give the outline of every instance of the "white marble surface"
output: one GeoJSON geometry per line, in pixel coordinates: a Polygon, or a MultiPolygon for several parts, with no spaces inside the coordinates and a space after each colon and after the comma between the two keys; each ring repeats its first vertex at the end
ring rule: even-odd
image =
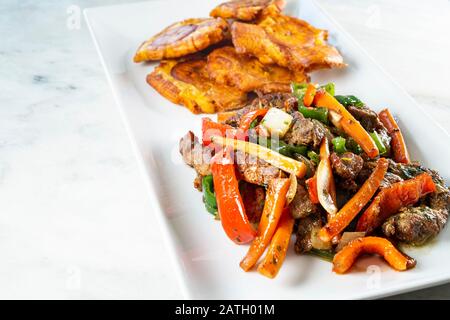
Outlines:
{"type": "MultiPolygon", "coordinates": [[[[67,28],[67,22],[74,5],[80,8],[126,2],[106,0],[22,1],[2,0],[0,4],[0,163],[0,298],[88,298],[182,298],[178,286],[172,276],[171,265],[162,243],[160,231],[152,214],[130,145],[84,21],[75,29],[67,28]]],[[[441,123],[450,131],[450,43],[448,33],[450,29],[450,2],[446,0],[424,1],[420,0],[348,1],[319,0],[329,13],[343,25],[389,73],[441,123]]],[[[398,296],[397,298],[450,298],[450,284],[398,296]]]]}

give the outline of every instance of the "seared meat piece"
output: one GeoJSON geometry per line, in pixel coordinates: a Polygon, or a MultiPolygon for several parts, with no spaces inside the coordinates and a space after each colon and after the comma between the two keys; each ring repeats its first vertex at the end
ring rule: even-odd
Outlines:
{"type": "Polygon", "coordinates": [[[294,118],[293,124],[289,130],[284,137],[284,139],[287,143],[297,145],[310,145],[315,148],[319,147],[320,144],[323,138],[326,136],[331,140],[332,136],[329,130],[320,122],[314,119],[305,118],[300,112],[293,112],[292,114],[294,118]]]}
{"type": "Polygon", "coordinates": [[[256,104],[263,108],[269,108],[274,107],[284,109],[288,112],[293,110],[297,110],[297,98],[292,95],[293,94],[287,93],[272,93],[270,94],[266,94],[259,97],[254,100],[251,104],[256,104]]]}
{"type": "Polygon", "coordinates": [[[317,206],[311,202],[308,192],[305,187],[303,182],[299,181],[297,185],[297,191],[294,198],[289,206],[292,216],[296,219],[300,218],[304,218],[308,216],[313,213],[317,212],[318,210],[317,206]]]}
{"type": "Polygon", "coordinates": [[[389,218],[382,226],[382,230],[387,237],[394,237],[401,241],[416,245],[421,245],[438,234],[446,224],[448,218],[450,207],[450,190],[446,187],[442,178],[433,170],[426,169],[431,175],[436,184],[437,190],[429,196],[429,206],[423,204],[417,207],[412,207],[402,208],[399,213],[389,218]]]}
{"type": "Polygon", "coordinates": [[[403,179],[399,176],[390,172],[386,172],[385,176],[382,181],[380,185],[380,188],[386,188],[397,182],[403,181],[403,179]]]}
{"type": "Polygon", "coordinates": [[[423,205],[418,207],[412,207],[402,208],[399,213],[389,218],[382,226],[383,233],[388,237],[394,237],[403,242],[415,245],[422,245],[428,240],[436,236],[443,229],[448,217],[448,210],[435,210],[427,206],[423,205]]]}
{"type": "Polygon", "coordinates": [[[199,141],[197,137],[190,131],[186,135],[181,138],[179,145],[179,150],[183,158],[184,162],[195,169],[200,176],[205,176],[211,174],[210,165],[210,161],[214,153],[214,149],[211,147],[203,146],[199,141]]]}
{"type": "Polygon", "coordinates": [[[346,109],[354,116],[356,120],[358,120],[365,129],[370,132],[383,130],[387,130],[379,119],[377,113],[366,107],[362,107],[350,106],[346,109]]]}
{"type": "Polygon", "coordinates": [[[263,187],[248,183],[241,183],[240,186],[240,190],[247,216],[250,222],[254,223],[258,223],[262,214],[265,202],[265,188],[263,187]]]}
{"type": "Polygon", "coordinates": [[[321,218],[320,213],[317,212],[312,214],[305,218],[299,220],[298,223],[297,233],[296,236],[295,251],[298,255],[309,251],[313,248],[313,243],[314,237],[316,237],[318,233],[322,226],[322,222],[321,218]]]}
{"type": "Polygon", "coordinates": [[[264,186],[268,185],[269,181],[274,178],[283,177],[284,173],[279,169],[273,166],[261,159],[256,157],[240,151],[236,151],[235,155],[237,167],[239,173],[245,181],[255,184],[264,186]]]}
{"type": "Polygon", "coordinates": [[[251,111],[263,108],[270,108],[274,107],[284,109],[289,112],[297,108],[297,100],[292,94],[288,93],[273,93],[269,94],[266,94],[256,98],[252,102],[252,103],[241,109],[236,112],[236,114],[226,120],[225,123],[235,127],[239,125],[241,117],[245,114],[251,111]]]}
{"type": "Polygon", "coordinates": [[[337,154],[333,152],[330,157],[332,167],[335,173],[339,176],[343,178],[352,180],[356,178],[362,168],[364,163],[363,159],[359,156],[351,152],[346,152],[341,155],[337,155],[337,154]]]}
{"type": "Polygon", "coordinates": [[[336,179],[336,184],[338,188],[336,189],[340,190],[340,189],[348,191],[352,193],[356,193],[359,190],[360,186],[355,180],[351,179],[336,179]]]}

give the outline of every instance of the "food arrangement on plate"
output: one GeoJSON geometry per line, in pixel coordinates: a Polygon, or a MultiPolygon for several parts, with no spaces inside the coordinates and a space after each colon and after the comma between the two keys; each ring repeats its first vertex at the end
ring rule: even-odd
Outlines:
{"type": "Polygon", "coordinates": [[[206,210],[220,220],[226,235],[237,244],[251,243],[248,252],[239,265],[245,272],[254,268],[267,277],[274,278],[282,266],[292,235],[296,235],[295,250],[298,254],[312,254],[332,261],[335,273],[346,273],[362,253],[380,254],[394,270],[402,271],[414,268],[416,261],[401,251],[398,244],[423,245],[439,234],[446,224],[450,207],[450,192],[444,181],[437,172],[411,160],[400,128],[388,108],[376,113],[357,97],[350,95],[336,95],[333,82],[322,86],[310,82],[309,73],[322,68],[344,67],[345,63],[338,50],[327,43],[327,31],[318,29],[304,21],[282,14],[283,2],[265,0],[229,1],[211,10],[211,18],[189,19],[173,24],[141,45],[134,58],[135,62],[162,60],[147,77],[147,82],[162,95],[174,103],[183,105],[195,113],[219,113],[216,121],[203,117],[201,141],[190,131],[180,140],[180,152],[185,162],[197,171],[194,187],[202,192],[206,210]]]}
{"type": "Polygon", "coordinates": [[[246,0],[227,2],[212,10],[209,18],[194,18],[175,23],[166,28],[140,45],[134,57],[134,62],[154,61],[161,60],[160,64],[147,76],[147,82],[158,92],[173,103],[183,105],[194,113],[217,113],[242,108],[257,95],[275,92],[290,92],[290,82],[309,82],[308,73],[318,69],[340,67],[346,66],[337,49],[327,43],[328,32],[314,27],[302,20],[282,14],[284,2],[277,0],[246,0]]]}

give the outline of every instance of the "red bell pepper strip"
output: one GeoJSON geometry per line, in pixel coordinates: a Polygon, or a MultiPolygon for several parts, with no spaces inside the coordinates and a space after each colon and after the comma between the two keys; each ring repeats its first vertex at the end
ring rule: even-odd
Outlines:
{"type": "Polygon", "coordinates": [[[388,132],[391,137],[391,146],[393,153],[393,157],[396,162],[400,163],[404,163],[406,164],[410,162],[409,154],[403,136],[399,127],[397,123],[392,115],[388,109],[383,109],[378,115],[380,120],[386,128],[388,132]]]}
{"type": "Polygon", "coordinates": [[[319,200],[317,192],[317,178],[314,174],[314,176],[306,180],[305,183],[306,184],[309,196],[310,199],[313,204],[318,204],[319,202],[319,200]]]}
{"type": "Polygon", "coordinates": [[[245,131],[249,130],[251,123],[256,119],[261,116],[265,116],[268,110],[269,109],[258,109],[250,111],[249,112],[243,115],[240,121],[239,128],[245,131]]]}
{"type": "Polygon", "coordinates": [[[369,234],[382,224],[385,220],[402,208],[415,203],[423,196],[436,190],[436,186],[433,181],[430,175],[426,173],[422,173],[414,178],[408,180],[395,183],[379,192],[370,205],[359,219],[356,228],[357,231],[363,231],[369,234]]]}
{"type": "Polygon", "coordinates": [[[223,228],[228,237],[233,241],[238,244],[248,243],[254,239],[256,234],[246,215],[245,208],[239,189],[237,177],[236,176],[234,163],[229,147],[219,151],[211,160],[211,169],[213,177],[214,189],[216,196],[218,211],[223,228]]]}
{"type": "Polygon", "coordinates": [[[248,136],[247,131],[242,130],[237,128],[235,128],[229,125],[215,122],[208,118],[202,118],[202,137],[203,145],[208,146],[211,142],[211,136],[219,136],[225,138],[230,138],[240,140],[246,140],[248,136]]]}

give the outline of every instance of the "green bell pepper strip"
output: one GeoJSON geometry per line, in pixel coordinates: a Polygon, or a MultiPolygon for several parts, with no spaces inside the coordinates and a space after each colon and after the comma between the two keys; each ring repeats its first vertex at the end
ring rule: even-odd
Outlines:
{"type": "MultiPolygon", "coordinates": [[[[274,145],[272,146],[270,138],[269,140],[268,138],[266,147],[271,149],[285,156],[296,159],[295,155],[298,154],[302,155],[306,155],[307,151],[307,146],[301,145],[291,145],[286,143],[281,140],[278,141],[278,145],[274,145]]],[[[261,146],[260,140],[258,142],[261,146]]]]}
{"type": "Polygon", "coordinates": [[[361,100],[356,97],[352,95],[345,95],[347,96],[341,95],[337,95],[333,97],[341,104],[345,107],[352,106],[359,107],[363,107],[364,105],[364,104],[361,100]]]}
{"type": "Polygon", "coordinates": [[[374,141],[379,151],[379,154],[382,155],[386,154],[387,153],[387,149],[383,143],[380,137],[376,131],[369,133],[372,138],[374,141]]]}
{"type": "Polygon", "coordinates": [[[309,84],[305,83],[291,83],[291,89],[293,94],[297,99],[302,100],[303,100],[303,97],[306,91],[307,85],[309,84]]]}
{"type": "Polygon", "coordinates": [[[332,262],[334,257],[334,253],[328,250],[323,250],[312,248],[311,250],[307,252],[308,254],[316,256],[326,261],[331,262],[332,262]]]}
{"type": "Polygon", "coordinates": [[[212,175],[207,175],[209,176],[204,176],[202,179],[202,186],[204,198],[205,208],[206,206],[207,211],[215,216],[217,215],[217,204],[216,197],[214,192],[213,179],[212,175]]]}
{"type": "Polygon", "coordinates": [[[307,154],[308,158],[317,166],[320,161],[320,156],[314,151],[309,151],[307,154]]]}
{"type": "Polygon", "coordinates": [[[352,152],[356,154],[361,154],[363,151],[361,147],[359,145],[353,138],[349,137],[346,142],[346,148],[352,152]]]}
{"type": "Polygon", "coordinates": [[[320,107],[321,108],[309,108],[302,105],[301,106],[299,101],[299,106],[298,108],[299,112],[303,114],[304,117],[318,120],[326,124],[328,124],[328,109],[320,107]]]}
{"type": "Polygon", "coordinates": [[[342,137],[338,136],[340,137],[333,138],[332,141],[334,151],[338,154],[342,154],[346,152],[347,152],[346,145],[346,139],[342,137]]]}
{"type": "Polygon", "coordinates": [[[333,82],[329,82],[331,83],[328,83],[324,85],[320,86],[320,88],[322,88],[326,91],[331,95],[334,96],[335,94],[335,84],[333,82]]]}

